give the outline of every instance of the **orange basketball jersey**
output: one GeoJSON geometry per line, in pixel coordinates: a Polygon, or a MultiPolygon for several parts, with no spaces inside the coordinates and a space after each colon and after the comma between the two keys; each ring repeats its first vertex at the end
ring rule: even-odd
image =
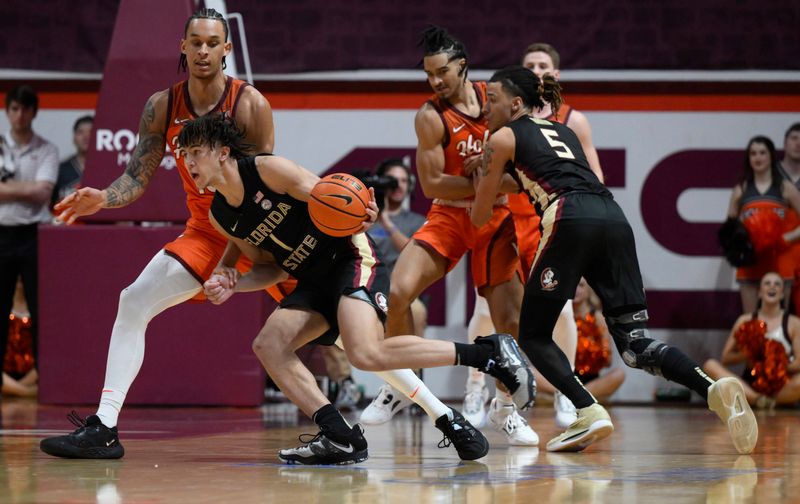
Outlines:
{"type": "MultiPolygon", "coordinates": [[[[187,223],[187,227],[216,233],[209,221],[208,215],[214,193],[207,190],[198,190],[185,165],[183,153],[178,143],[178,137],[185,123],[200,116],[194,110],[191,103],[188,90],[188,81],[184,81],[174,85],[170,90],[168,105],[168,113],[166,121],[167,142],[176,160],[177,165],[187,197],[187,206],[190,212],[190,217],[187,223]]],[[[244,88],[250,84],[228,76],[226,82],[225,89],[218,103],[210,113],[212,114],[225,112],[235,119],[236,106],[244,88]]]]}
{"type": "Polygon", "coordinates": [[[486,102],[487,96],[486,92],[487,86],[485,82],[477,82],[472,84],[477,96],[481,111],[477,117],[472,117],[459,110],[448,102],[440,99],[434,95],[428,101],[438,113],[443,123],[445,130],[442,144],[444,149],[445,161],[444,173],[449,175],[464,176],[463,164],[465,159],[473,155],[482,153],[483,147],[489,136],[487,121],[483,114],[483,107],[486,102]]]}

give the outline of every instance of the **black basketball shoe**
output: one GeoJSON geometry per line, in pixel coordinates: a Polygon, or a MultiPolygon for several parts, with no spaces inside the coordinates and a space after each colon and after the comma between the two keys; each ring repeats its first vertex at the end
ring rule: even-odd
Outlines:
{"type": "Polygon", "coordinates": [[[522,354],[517,343],[510,334],[494,334],[474,339],[476,344],[483,345],[490,347],[490,355],[483,371],[501,381],[511,394],[515,404],[519,410],[526,410],[532,406],[535,398],[536,388],[534,375],[527,360],[522,354]]]}
{"type": "Polygon", "coordinates": [[[117,428],[107,428],[96,415],[90,415],[84,420],[73,410],[67,417],[78,428],[69,435],[52,437],[44,439],[40,442],[40,449],[49,455],[66,458],[93,459],[117,459],[123,457],[124,449],[119,440],[117,428]]]}
{"type": "Polygon", "coordinates": [[[438,445],[440,449],[453,445],[462,460],[474,460],[483,457],[488,453],[489,447],[488,440],[456,410],[451,409],[450,413],[441,416],[435,422],[435,426],[445,435],[438,445]]]}
{"type": "Polygon", "coordinates": [[[357,424],[352,427],[348,437],[335,440],[331,439],[332,432],[324,427],[314,437],[310,434],[302,434],[299,438],[303,445],[295,448],[283,449],[278,452],[278,458],[290,464],[321,465],[344,465],[362,462],[368,459],[367,441],[363,436],[363,428],[357,424]]]}

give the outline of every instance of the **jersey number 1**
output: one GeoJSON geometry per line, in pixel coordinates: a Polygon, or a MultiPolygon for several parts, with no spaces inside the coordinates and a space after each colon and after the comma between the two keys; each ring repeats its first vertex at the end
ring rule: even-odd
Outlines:
{"type": "Polygon", "coordinates": [[[541,128],[539,129],[555,152],[559,157],[569,159],[575,159],[575,156],[566,144],[560,140],[558,140],[557,132],[554,130],[541,128]]]}

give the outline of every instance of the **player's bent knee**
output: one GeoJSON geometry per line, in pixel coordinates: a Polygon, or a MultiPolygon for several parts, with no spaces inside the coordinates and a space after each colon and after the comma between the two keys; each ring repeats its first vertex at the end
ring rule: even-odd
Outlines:
{"type": "Polygon", "coordinates": [[[393,284],[390,285],[389,305],[390,309],[398,310],[399,309],[404,311],[409,309],[413,300],[411,296],[410,289],[405,289],[401,286],[393,284]]]}
{"type": "Polygon", "coordinates": [[[268,361],[272,358],[276,358],[280,356],[282,351],[283,346],[279,344],[280,340],[274,333],[268,335],[265,331],[261,331],[254,339],[251,346],[254,353],[263,359],[268,361]]]}

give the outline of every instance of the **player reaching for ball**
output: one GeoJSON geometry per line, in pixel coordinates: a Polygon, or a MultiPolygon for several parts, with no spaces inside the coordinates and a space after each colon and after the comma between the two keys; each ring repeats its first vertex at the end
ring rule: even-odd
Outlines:
{"type": "MultiPolygon", "coordinates": [[[[255,352],[282,392],[317,423],[321,431],[303,446],[279,451],[278,457],[285,461],[312,464],[339,464],[360,462],[367,458],[367,444],[358,425],[351,427],[321,392],[311,372],[299,360],[295,351],[329,329],[339,330],[348,359],[359,369],[370,371],[410,368],[423,368],[458,364],[480,368],[499,379],[511,392],[518,407],[525,409],[532,404],[534,389],[533,375],[512,337],[499,334],[478,338],[474,344],[461,344],[406,335],[383,339],[389,276],[370,238],[363,232],[340,238],[324,234],[312,222],[307,209],[310,194],[320,178],[289,159],[268,155],[245,157],[249,149],[233,122],[222,116],[204,116],[185,124],[178,141],[186,153],[186,165],[198,189],[212,185],[216,190],[211,207],[210,222],[254,263],[253,269],[243,276],[225,260],[206,283],[206,293],[213,302],[222,302],[236,291],[259,290],[290,275],[298,279],[297,287],[270,316],[252,344],[255,352]]],[[[454,410],[449,410],[436,420],[436,426],[454,443],[462,441],[461,458],[480,458],[489,450],[485,438],[454,410]]],[[[367,207],[369,218],[360,229],[367,229],[378,216],[373,193],[367,207]]]]}

